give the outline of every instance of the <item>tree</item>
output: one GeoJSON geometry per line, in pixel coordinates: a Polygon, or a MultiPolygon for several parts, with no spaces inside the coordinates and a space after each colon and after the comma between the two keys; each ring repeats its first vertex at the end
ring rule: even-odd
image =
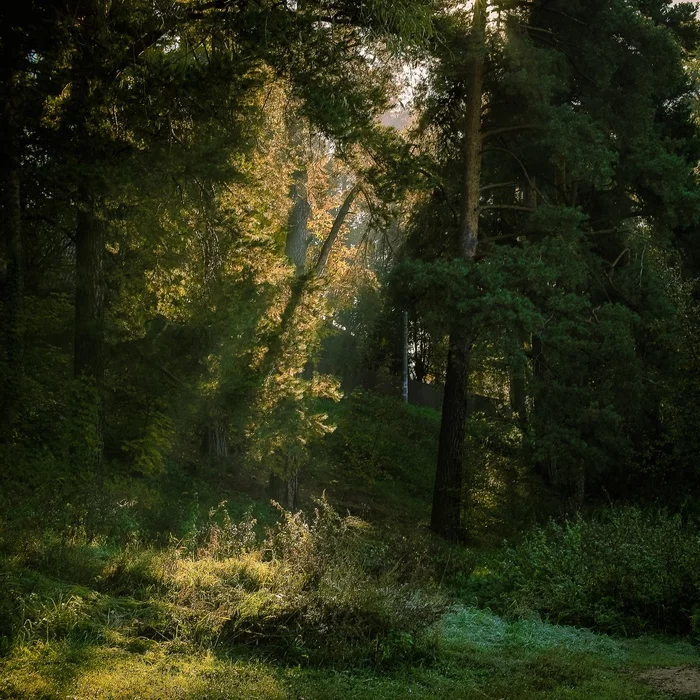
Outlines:
{"type": "MultiPolygon", "coordinates": [[[[603,259],[614,273],[622,260],[629,217],[647,216],[658,233],[695,216],[695,186],[692,171],[694,140],[685,105],[690,89],[682,68],[679,26],[689,20],[687,9],[670,10],[665,2],[653,6],[620,3],[570,8],[552,2],[473,4],[468,39],[462,44],[464,21],[458,12],[450,12],[443,25],[444,45],[451,47],[436,63],[423,103],[434,163],[427,168],[432,194],[423,203],[450,233],[427,256],[474,262],[464,266],[462,290],[447,313],[458,319],[452,326],[432,520],[433,530],[452,540],[460,535],[461,483],[470,347],[486,325],[503,323],[505,298],[527,316],[517,321],[521,357],[531,332],[536,387],[534,420],[524,414],[523,366],[520,361],[519,420],[529,436],[538,462],[565,449],[557,436],[568,422],[570,438],[584,447],[572,461],[573,503],[580,503],[586,448],[578,421],[589,412],[596,395],[595,384],[584,378],[564,380],[566,412],[546,398],[557,385],[549,358],[556,317],[561,340],[567,344],[595,316],[600,292],[614,314],[612,283],[601,284],[603,259]],[[547,250],[554,268],[532,275],[520,266],[541,257],[547,250]],[[547,310],[563,283],[570,306],[547,310]],[[642,60],[639,45],[668,57],[651,65],[642,60]],[[624,85],[632,97],[622,101],[614,95],[624,85]],[[677,142],[667,138],[669,125],[675,125],[677,142]],[[574,386],[582,380],[587,388],[582,395],[574,386]],[[534,302],[539,314],[527,312],[534,302]],[[504,247],[513,251],[503,258],[504,247]],[[490,259],[502,265],[483,264],[490,259]]],[[[575,368],[575,342],[560,367],[575,368]]],[[[600,420],[604,421],[612,399],[602,397],[600,420]]],[[[634,348],[634,342],[627,321],[620,329],[634,348]]],[[[621,310],[630,300],[615,300],[621,310]]]]}

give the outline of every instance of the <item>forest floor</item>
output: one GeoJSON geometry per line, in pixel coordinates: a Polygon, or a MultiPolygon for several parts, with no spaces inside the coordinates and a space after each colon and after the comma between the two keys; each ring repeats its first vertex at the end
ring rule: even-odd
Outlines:
{"type": "MultiPolygon", "coordinates": [[[[265,503],[262,480],[246,482],[209,482],[210,493],[195,493],[191,482],[174,480],[170,490],[136,492],[137,484],[129,482],[129,502],[150,504],[139,525],[170,534],[152,546],[128,535],[131,519],[124,519],[125,534],[106,540],[84,538],[71,544],[69,535],[48,529],[46,511],[35,508],[35,540],[22,522],[15,531],[0,518],[0,700],[24,699],[263,700],[473,700],[623,700],[683,697],[700,699],[700,650],[685,638],[652,636],[621,638],[542,621],[536,613],[505,617],[472,606],[468,582],[476,580],[475,558],[488,562],[488,551],[463,553],[472,559],[464,581],[455,589],[442,584],[437,593],[448,600],[431,632],[430,654],[401,661],[400,655],[388,665],[315,663],[302,655],[287,657],[251,644],[218,639],[216,610],[225,609],[231,596],[244,589],[247,596],[235,614],[248,606],[252,621],[266,625],[267,605],[286,590],[296,594],[292,581],[279,579],[263,557],[176,554],[183,536],[206,524],[207,512],[225,497],[234,524],[249,511],[261,526],[271,526],[279,513],[265,503]],[[2,635],[10,629],[11,643],[2,646],[2,635]]],[[[346,510],[405,539],[426,529],[438,421],[435,414],[410,407],[400,410],[385,400],[369,397],[345,404],[327,456],[305,484],[305,501],[327,490],[340,514],[346,510]]],[[[341,575],[339,580],[349,591],[345,600],[362,612],[373,602],[351,596],[360,588],[355,578],[341,575]]],[[[365,590],[382,592],[380,583],[365,590]]]]}
{"type": "Polygon", "coordinates": [[[381,672],[314,669],[282,665],[268,659],[222,651],[177,649],[177,642],[148,640],[131,647],[63,641],[38,641],[17,648],[0,663],[0,698],[61,698],[73,700],[92,698],[140,698],[151,700],[177,698],[295,700],[333,699],[370,700],[417,698],[422,700],[467,699],[631,699],[675,697],[700,698],[700,653],[686,641],[648,637],[629,640],[615,639],[578,629],[533,621],[508,622],[488,612],[470,608],[456,608],[444,617],[437,628],[440,637],[438,659],[424,667],[404,668],[381,672]]]}

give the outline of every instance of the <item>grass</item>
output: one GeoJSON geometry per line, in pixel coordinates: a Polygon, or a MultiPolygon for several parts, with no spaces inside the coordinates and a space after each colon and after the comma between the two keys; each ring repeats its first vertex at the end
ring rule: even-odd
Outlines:
{"type": "Polygon", "coordinates": [[[310,668],[265,660],[247,651],[199,649],[169,641],[143,640],[142,645],[130,647],[68,639],[45,642],[40,640],[18,646],[0,664],[0,698],[140,698],[145,699],[176,698],[297,699],[391,700],[410,697],[422,700],[504,698],[648,699],[666,696],[637,680],[638,671],[651,666],[699,665],[700,655],[688,642],[655,638],[620,640],[574,628],[552,625],[537,620],[508,622],[489,612],[470,608],[458,608],[447,613],[437,627],[440,651],[434,663],[379,672],[310,668]]]}

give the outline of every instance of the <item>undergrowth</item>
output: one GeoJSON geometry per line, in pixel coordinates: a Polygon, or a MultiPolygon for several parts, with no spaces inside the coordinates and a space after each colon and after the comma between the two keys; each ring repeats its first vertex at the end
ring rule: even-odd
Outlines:
{"type": "Polygon", "coordinates": [[[281,511],[280,520],[260,537],[253,516],[234,523],[223,505],[211,511],[209,520],[163,548],[136,543],[110,550],[96,541],[68,541],[46,533],[38,540],[28,541],[6,555],[1,565],[0,630],[5,651],[14,645],[69,639],[114,644],[130,649],[147,648],[153,643],[204,648],[254,647],[289,662],[322,663],[336,666],[387,665],[430,658],[436,645],[431,627],[447,609],[446,599],[435,583],[438,573],[432,563],[443,561],[428,537],[421,545],[416,539],[402,547],[377,538],[365,522],[349,516],[342,517],[322,498],[311,516],[281,511]]]}
{"type": "Polygon", "coordinates": [[[581,517],[561,524],[554,522],[532,529],[519,544],[507,545],[494,555],[485,567],[477,568],[469,584],[481,604],[512,617],[526,617],[539,614],[557,623],[593,628],[605,632],[629,636],[652,632],[683,634],[700,633],[700,538],[697,529],[684,524],[680,516],[642,510],[635,507],[618,507],[604,510],[587,519],[581,517]]]}

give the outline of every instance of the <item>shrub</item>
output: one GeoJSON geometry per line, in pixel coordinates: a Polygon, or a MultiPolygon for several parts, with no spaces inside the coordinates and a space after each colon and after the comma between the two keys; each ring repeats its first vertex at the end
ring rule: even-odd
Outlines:
{"type": "Polygon", "coordinates": [[[679,515],[671,516],[664,512],[646,512],[634,507],[610,508],[587,520],[581,518],[561,524],[550,522],[547,526],[534,528],[519,545],[507,546],[494,562],[490,575],[472,578],[481,601],[500,612],[523,616],[534,611],[560,623],[596,628],[603,631],[628,635],[651,631],[688,633],[691,628],[693,611],[700,602],[700,538],[695,530],[683,524],[679,515]]]}
{"type": "Polygon", "coordinates": [[[366,523],[350,516],[342,517],[324,500],[320,500],[312,518],[284,512],[282,521],[270,531],[264,545],[264,556],[275,570],[273,590],[278,606],[268,606],[264,613],[250,619],[248,625],[234,624],[237,636],[277,639],[284,654],[342,665],[362,663],[389,663],[431,653],[432,645],[431,627],[447,609],[446,601],[426,579],[420,588],[410,574],[415,571],[399,552],[385,552],[384,567],[378,569],[368,553],[366,523]]]}

